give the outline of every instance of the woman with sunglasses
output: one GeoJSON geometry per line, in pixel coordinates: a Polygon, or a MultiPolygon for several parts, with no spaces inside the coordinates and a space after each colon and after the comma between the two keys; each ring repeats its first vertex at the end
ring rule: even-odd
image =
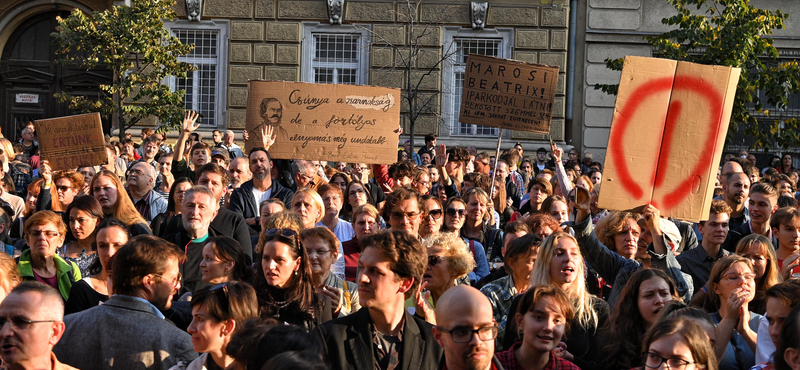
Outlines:
{"type": "Polygon", "coordinates": [[[755,351],[757,340],[757,332],[762,316],[749,310],[749,305],[756,295],[755,272],[750,259],[737,255],[730,255],[719,259],[713,266],[709,280],[712,289],[709,295],[712,305],[720,307],[718,311],[711,314],[717,326],[717,335],[715,347],[715,352],[719,360],[719,368],[723,370],[735,369],[744,370],[755,365],[755,351]]]}
{"type": "Polygon", "coordinates": [[[483,245],[487,261],[500,261],[501,257],[503,234],[501,230],[495,227],[489,225],[488,220],[493,217],[493,210],[487,192],[479,188],[473,188],[466,192],[463,197],[466,205],[466,218],[463,227],[460,232],[461,236],[480,244],[483,245]]]}
{"type": "Polygon", "coordinates": [[[264,232],[265,242],[261,255],[261,261],[257,265],[255,281],[255,286],[258,296],[260,314],[262,318],[274,317],[280,321],[299,326],[309,331],[318,325],[333,318],[334,309],[331,302],[327,297],[315,294],[311,269],[307,252],[301,241],[297,232],[290,229],[269,229],[264,232]]]}
{"type": "Polygon", "coordinates": [[[48,161],[43,161],[40,167],[40,175],[44,179],[37,203],[36,210],[51,210],[57,212],[64,212],[78,194],[83,190],[84,184],[84,176],[75,171],[52,171],[48,161]]]}
{"type": "Polygon", "coordinates": [[[407,306],[411,303],[415,306],[415,313],[431,322],[435,322],[433,309],[444,292],[457,285],[459,279],[463,277],[473,270],[475,261],[468,251],[466,244],[462,238],[453,233],[438,233],[424,241],[428,254],[428,265],[423,277],[423,281],[418,288],[419,292],[415,297],[411,298],[406,302],[407,306]],[[424,288],[428,292],[422,293],[424,288]]]}
{"type": "Polygon", "coordinates": [[[96,229],[96,241],[97,257],[89,267],[88,271],[89,275],[73,284],[70,293],[69,298],[65,306],[65,314],[69,314],[82,311],[96,306],[102,302],[108,301],[109,295],[109,283],[111,263],[111,258],[127,243],[130,238],[128,227],[121,221],[111,217],[107,217],[100,222],[96,229]]]}
{"type": "Polygon", "coordinates": [[[443,223],[443,213],[444,213],[441,202],[438,198],[432,195],[423,195],[422,197],[424,213],[424,218],[419,227],[419,236],[424,239],[432,236],[441,230],[443,223]]]}
{"type": "Polygon", "coordinates": [[[104,214],[112,216],[122,221],[128,225],[131,235],[134,236],[145,234],[152,235],[152,232],[146,221],[140,214],[132,202],[118,176],[112,172],[107,170],[100,170],[92,180],[90,188],[90,195],[94,196],[99,202],[103,209],[104,214]]]}
{"type": "Polygon", "coordinates": [[[226,369],[235,361],[227,352],[226,348],[232,337],[242,326],[247,319],[258,317],[258,304],[255,290],[247,283],[233,281],[210,287],[204,288],[194,293],[191,303],[192,311],[192,321],[187,330],[192,337],[193,350],[202,354],[189,364],[181,363],[171,369],[179,370],[226,369]]]}
{"type": "Polygon", "coordinates": [[[378,221],[380,217],[377,209],[370,204],[364,204],[356,208],[353,213],[352,222],[355,236],[350,240],[342,243],[345,265],[345,280],[352,282],[356,281],[359,257],[362,249],[360,243],[361,240],[368,235],[374,234],[380,230],[380,226],[378,221]]]}
{"type": "Polygon", "coordinates": [[[59,255],[67,261],[75,262],[79,267],[82,276],[88,276],[88,271],[90,266],[96,258],[96,249],[95,245],[96,227],[103,218],[102,208],[97,200],[87,194],[76,198],[68,207],[66,212],[70,234],[69,234],[71,241],[67,242],[63,247],[59,249],[59,255]]]}
{"type": "Polygon", "coordinates": [[[450,232],[457,235],[461,235],[473,256],[476,266],[474,271],[469,272],[468,276],[471,283],[473,284],[490,273],[488,262],[486,258],[484,247],[481,243],[475,240],[470,240],[464,237],[460,232],[466,220],[467,209],[466,204],[462,198],[456,197],[452,197],[447,202],[445,206],[445,212],[442,230],[444,232],[450,232]]]}
{"type": "Polygon", "coordinates": [[[575,315],[572,303],[565,293],[555,286],[543,285],[529,290],[522,295],[517,306],[515,318],[517,325],[523,333],[522,341],[516,343],[506,351],[498,353],[496,357],[505,369],[533,369],[538,370],[553,369],[580,370],[576,365],[560,356],[559,344],[564,337],[575,315]]]}
{"type": "Polygon", "coordinates": [[[357,284],[347,282],[332,272],[331,267],[338,257],[339,253],[339,242],[335,235],[328,229],[324,227],[316,227],[302,231],[299,238],[306,249],[309,259],[314,287],[317,294],[326,296],[332,301],[336,317],[342,317],[360,309],[357,284]]]}
{"type": "Polygon", "coordinates": [[[644,365],[635,369],[640,370],[665,368],[675,370],[694,370],[698,369],[711,370],[718,370],[717,359],[708,336],[702,326],[695,321],[687,317],[675,317],[660,320],[645,334],[642,346],[644,365]]]}

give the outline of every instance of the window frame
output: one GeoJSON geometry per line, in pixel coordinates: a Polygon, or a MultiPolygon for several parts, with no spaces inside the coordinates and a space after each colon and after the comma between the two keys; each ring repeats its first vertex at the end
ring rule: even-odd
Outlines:
{"type": "MultiPolygon", "coordinates": [[[[447,127],[446,136],[462,138],[484,138],[493,137],[497,135],[477,135],[474,125],[471,133],[465,134],[457,133],[458,113],[461,101],[456,101],[455,86],[455,75],[461,67],[456,59],[458,54],[454,48],[456,39],[492,39],[501,41],[498,58],[512,59],[514,29],[502,27],[478,30],[456,26],[445,26],[443,34],[443,50],[446,57],[443,63],[442,70],[442,119],[447,127]]],[[[510,138],[510,130],[503,130],[503,138],[510,138]]]]}
{"type": "Polygon", "coordinates": [[[314,82],[314,66],[315,49],[314,34],[353,34],[359,36],[358,54],[360,59],[357,64],[358,71],[356,75],[357,81],[356,85],[369,85],[370,53],[371,38],[370,36],[371,28],[367,25],[356,24],[352,25],[332,25],[319,22],[303,22],[303,35],[302,39],[301,82],[314,82]]]}
{"type": "MultiPolygon", "coordinates": [[[[215,124],[201,123],[201,128],[227,128],[228,118],[227,94],[228,90],[228,76],[230,37],[230,22],[226,20],[206,20],[198,21],[176,20],[174,21],[164,21],[165,26],[169,31],[172,36],[175,36],[174,30],[196,30],[205,31],[212,30],[217,31],[217,53],[215,75],[216,76],[215,83],[215,124]]],[[[171,75],[168,82],[171,90],[175,91],[177,83],[177,77],[171,75]]],[[[197,107],[197,94],[193,94],[193,107],[197,107]]],[[[180,61],[186,62],[189,57],[181,56],[180,61]]],[[[202,60],[210,60],[214,58],[198,58],[202,60]]]]}

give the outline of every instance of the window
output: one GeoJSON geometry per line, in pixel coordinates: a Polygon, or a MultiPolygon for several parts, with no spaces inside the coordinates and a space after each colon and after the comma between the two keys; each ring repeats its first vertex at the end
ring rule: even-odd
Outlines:
{"type": "Polygon", "coordinates": [[[195,66],[196,70],[188,73],[187,78],[180,78],[172,77],[170,83],[172,90],[185,90],[184,105],[187,110],[192,110],[200,112],[202,125],[208,127],[224,126],[226,111],[227,60],[228,40],[228,22],[213,21],[195,22],[175,21],[177,22],[165,22],[172,34],[185,44],[194,44],[196,48],[189,54],[179,57],[180,61],[189,63],[195,66]]]}
{"type": "Polygon", "coordinates": [[[338,26],[334,27],[317,23],[306,23],[304,27],[303,54],[303,81],[317,83],[348,84],[364,84],[368,81],[367,77],[368,67],[368,43],[366,30],[358,26],[346,27],[338,26]]]}
{"type": "Polygon", "coordinates": [[[445,47],[447,60],[444,65],[443,84],[443,118],[450,128],[450,135],[459,136],[498,136],[498,128],[488,127],[458,122],[458,113],[461,102],[461,96],[464,82],[466,59],[469,54],[477,54],[509,59],[511,51],[511,30],[507,29],[483,30],[479,31],[457,28],[445,28],[445,47]]]}

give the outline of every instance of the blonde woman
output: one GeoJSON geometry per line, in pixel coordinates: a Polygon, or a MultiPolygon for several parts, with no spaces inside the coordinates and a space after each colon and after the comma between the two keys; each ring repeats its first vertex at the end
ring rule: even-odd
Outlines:
{"type": "Polygon", "coordinates": [[[292,203],[291,206],[292,210],[300,214],[303,224],[303,229],[313,228],[317,223],[321,221],[324,215],[324,205],[321,197],[315,190],[308,188],[302,188],[297,191],[292,199],[292,203]]]}
{"type": "MultiPolygon", "coordinates": [[[[574,306],[575,315],[570,324],[571,330],[566,341],[566,350],[562,347],[560,351],[562,357],[574,363],[584,370],[601,368],[597,363],[600,358],[599,350],[601,346],[598,330],[605,326],[609,316],[609,306],[605,301],[590,294],[586,287],[584,275],[586,268],[576,239],[566,232],[556,231],[544,240],[537,257],[530,279],[529,286],[553,285],[565,292],[574,306]]],[[[509,320],[505,331],[504,348],[509,348],[514,343],[521,341],[517,325],[513,320],[509,320]]],[[[508,317],[515,317],[518,297],[512,302],[508,317]]]]}
{"type": "Polygon", "coordinates": [[[132,237],[143,234],[151,235],[152,231],[145,220],[140,214],[132,202],[119,178],[113,172],[106,170],[102,170],[93,177],[90,187],[90,195],[94,196],[101,205],[106,216],[112,216],[124,222],[130,229],[130,233],[132,237]]]}
{"type": "Polygon", "coordinates": [[[433,311],[436,303],[445,291],[457,285],[457,280],[465,276],[475,268],[475,262],[465,241],[458,234],[445,232],[446,233],[437,233],[425,240],[424,244],[428,253],[428,266],[413,302],[416,314],[425,318],[428,322],[435,323],[435,317],[433,311]]]}

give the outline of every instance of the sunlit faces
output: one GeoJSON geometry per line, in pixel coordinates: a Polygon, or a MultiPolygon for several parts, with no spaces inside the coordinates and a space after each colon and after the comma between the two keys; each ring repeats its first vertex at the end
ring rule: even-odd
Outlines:
{"type": "Polygon", "coordinates": [[[748,207],[752,223],[763,224],[767,223],[773,213],[777,208],[777,198],[773,199],[762,193],[756,192],[749,193],[748,207]]]}
{"type": "Polygon", "coordinates": [[[412,180],[412,187],[417,190],[421,194],[426,194],[430,191],[431,185],[430,177],[427,172],[423,172],[417,176],[416,180],[412,180]]]}
{"type": "Polygon", "coordinates": [[[778,228],[773,228],[773,236],[777,238],[778,242],[778,249],[790,254],[795,251],[800,250],[800,219],[794,218],[787,223],[781,223],[778,228]]]}
{"type": "Polygon", "coordinates": [[[336,185],[342,190],[342,194],[345,194],[346,190],[347,183],[346,179],[342,176],[335,176],[331,181],[331,183],[336,185]]]}
{"type": "Polygon", "coordinates": [[[122,228],[115,226],[109,226],[98,231],[96,237],[97,251],[97,255],[104,270],[108,272],[111,268],[110,261],[111,257],[128,242],[128,235],[122,228]]]}
{"type": "Polygon", "coordinates": [[[553,255],[549,264],[551,283],[557,286],[561,286],[573,283],[575,280],[583,278],[583,273],[580,262],[581,256],[578,246],[573,239],[566,237],[562,237],[558,241],[553,249],[553,255]]]}
{"type": "Polygon", "coordinates": [[[197,191],[193,191],[184,197],[182,205],[182,220],[184,228],[188,231],[207,231],[210,224],[213,219],[217,214],[218,206],[215,199],[208,194],[197,191]]]}
{"type": "Polygon", "coordinates": [[[595,185],[600,184],[602,181],[602,173],[598,171],[593,171],[590,178],[592,183],[595,185]]]}
{"type": "Polygon", "coordinates": [[[729,176],[728,184],[723,185],[725,192],[725,196],[727,201],[737,204],[744,204],[749,194],[750,181],[746,174],[742,173],[736,173],[729,176]]]}
{"type": "Polygon", "coordinates": [[[460,230],[463,226],[465,222],[466,218],[466,208],[465,204],[459,201],[453,201],[445,210],[444,222],[444,226],[446,230],[451,231],[455,231],[460,230]]]}
{"type": "Polygon", "coordinates": [[[522,329],[523,335],[523,346],[538,352],[549,352],[555,349],[562,340],[566,327],[566,320],[559,305],[556,300],[549,296],[542,296],[531,310],[522,314],[517,312],[516,317],[518,327],[522,329]]]}
{"type": "Polygon", "coordinates": [[[722,244],[725,240],[727,236],[729,228],[729,215],[726,213],[709,213],[709,219],[703,223],[698,224],[698,229],[703,237],[705,242],[707,240],[715,244],[722,244]]]}
{"type": "Polygon", "coordinates": [[[356,238],[360,240],[365,236],[373,233],[377,231],[380,227],[380,225],[374,217],[368,213],[362,212],[357,215],[354,222],[353,227],[356,238]]]}
{"type": "MultiPolygon", "coordinates": [[[[34,368],[42,358],[50,358],[51,347],[57,343],[64,331],[64,322],[37,322],[29,325],[25,328],[14,328],[9,324],[0,327],[0,355],[7,365],[13,364],[20,368],[34,368]]],[[[14,293],[7,297],[0,306],[0,317],[7,318],[16,318],[33,321],[58,319],[53,313],[43,307],[43,298],[41,293],[32,291],[21,293],[14,293]]]]}
{"type": "Polygon", "coordinates": [[[550,215],[560,224],[562,224],[569,221],[569,216],[567,204],[559,200],[553,202],[549,211],[550,215]]]}
{"type": "Polygon", "coordinates": [[[142,162],[138,162],[130,167],[130,168],[127,172],[127,183],[129,188],[132,187],[144,190],[152,187],[154,179],[151,175],[152,168],[149,164],[142,162]]]}
{"type": "Polygon", "coordinates": [[[66,205],[71,203],[80,190],[73,188],[72,182],[66,177],[62,177],[55,181],[55,185],[57,192],[58,201],[61,203],[66,205]]]}
{"type": "Polygon", "coordinates": [[[443,212],[442,208],[439,203],[431,199],[425,200],[428,211],[425,215],[420,227],[420,234],[425,235],[429,235],[436,232],[439,232],[443,223],[443,212]]]}
{"type": "Polygon", "coordinates": [[[192,183],[187,181],[183,182],[173,185],[176,186],[174,194],[174,200],[176,204],[182,204],[183,202],[184,196],[186,192],[187,191],[192,188],[192,183]]]}
{"type": "Polygon", "coordinates": [[[111,179],[106,176],[99,176],[95,179],[92,190],[93,194],[103,208],[105,214],[111,214],[115,211],[118,195],[118,190],[116,184],[111,179]]]}
{"type": "Polygon", "coordinates": [[[273,240],[266,243],[263,251],[261,263],[265,279],[269,285],[279,288],[284,288],[289,282],[295,272],[299,270],[301,258],[300,256],[294,256],[289,245],[279,241],[273,240]]]}
{"type": "Polygon", "coordinates": [[[413,235],[417,235],[421,221],[422,215],[421,209],[417,199],[412,198],[400,201],[391,209],[389,222],[392,230],[397,231],[405,231],[413,235]]]}
{"type": "Polygon", "coordinates": [[[228,184],[223,181],[223,177],[218,173],[213,172],[209,171],[204,171],[199,177],[197,181],[197,185],[207,186],[212,192],[217,200],[222,199],[227,188],[228,184]]]}
{"type": "Polygon", "coordinates": [[[322,239],[318,237],[309,237],[304,239],[303,240],[303,245],[307,251],[308,259],[312,272],[316,276],[323,276],[330,271],[331,266],[338,256],[338,246],[330,246],[322,239]]]}
{"type": "MultiPolygon", "coordinates": [[[[678,334],[673,334],[656,339],[650,345],[647,351],[664,358],[680,360],[689,364],[682,368],[685,370],[693,370],[698,368],[695,363],[695,360],[692,354],[691,349],[684,341],[682,337],[678,334]]],[[[662,364],[661,368],[667,368],[666,364],[662,364]]],[[[655,359],[652,361],[661,361],[661,359],[655,359]]]]}
{"type": "Polygon", "coordinates": [[[482,220],[487,211],[488,207],[488,202],[484,200],[485,199],[477,194],[479,193],[473,193],[469,198],[466,206],[467,216],[471,221],[482,220]]]}
{"type": "Polygon", "coordinates": [[[352,208],[368,203],[367,193],[363,185],[359,183],[352,183],[346,193],[348,197],[348,201],[352,208]]]}
{"type": "Polygon", "coordinates": [[[548,196],[545,187],[539,184],[535,184],[531,186],[529,193],[530,201],[534,204],[539,205],[543,203],[546,197],[548,196]]]}
{"type": "Polygon", "coordinates": [[[258,150],[251,153],[249,157],[249,169],[252,174],[253,178],[260,180],[264,180],[268,176],[270,176],[270,172],[272,167],[272,163],[269,159],[267,154],[263,151],[258,150]]]}
{"type": "Polygon", "coordinates": [[[212,284],[220,284],[228,281],[234,265],[234,261],[222,261],[215,253],[212,243],[208,243],[204,245],[202,252],[202,259],[200,265],[201,277],[202,281],[212,284]]]}
{"type": "Polygon", "coordinates": [[[158,144],[155,142],[150,141],[145,147],[143,151],[144,156],[143,156],[145,159],[150,160],[154,159],[156,155],[158,152],[158,144]]]}
{"type": "Polygon", "coordinates": [[[56,253],[56,248],[60,247],[64,244],[65,236],[59,232],[57,226],[51,223],[47,223],[43,225],[35,225],[30,227],[26,233],[25,240],[30,247],[31,254],[41,259],[52,257],[56,253]]]}
{"type": "Polygon", "coordinates": [[[358,286],[360,306],[370,308],[377,308],[392,307],[405,299],[404,295],[411,287],[413,282],[413,278],[401,278],[394,273],[390,268],[390,262],[380,250],[374,247],[366,246],[361,254],[358,265],[358,273],[356,279],[358,286]]]}
{"type": "Polygon", "coordinates": [[[423,281],[428,283],[427,288],[433,290],[443,290],[446,286],[450,285],[452,286],[454,282],[454,277],[451,271],[450,260],[446,257],[443,249],[439,246],[435,246],[428,249],[429,262],[426,271],[423,276],[423,281]],[[435,265],[430,264],[431,257],[437,261],[435,265]]]}
{"type": "Polygon", "coordinates": [[[234,188],[238,188],[243,183],[248,181],[253,177],[249,169],[248,160],[247,158],[239,157],[232,160],[229,166],[228,170],[231,180],[231,184],[234,188]]]}
{"type": "Polygon", "coordinates": [[[636,220],[629,217],[624,220],[622,230],[614,236],[614,248],[617,253],[627,259],[633,259],[636,255],[639,248],[638,242],[641,231],[639,226],[636,220]]]}
{"type": "Polygon", "coordinates": [[[99,219],[84,211],[74,208],[70,211],[69,218],[69,226],[73,237],[78,240],[85,240],[93,234],[98,223],[99,219]]]}
{"type": "Polygon", "coordinates": [[[769,334],[775,346],[778,347],[779,343],[779,338],[782,327],[785,320],[789,315],[792,309],[793,308],[784,304],[779,298],[773,297],[767,297],[766,306],[766,315],[769,325],[769,334]]]}
{"type": "Polygon", "coordinates": [[[307,193],[304,192],[295,194],[292,201],[292,210],[299,213],[303,222],[304,228],[312,228],[320,218],[321,219],[323,210],[318,206],[316,201],[307,193]]]}
{"type": "Polygon", "coordinates": [[[738,262],[733,264],[721,274],[719,282],[714,284],[714,292],[719,295],[721,301],[727,301],[729,297],[734,294],[745,297],[746,302],[750,302],[754,297],[756,292],[755,275],[752,269],[746,264],[742,262],[738,262]]]}
{"type": "Polygon", "coordinates": [[[740,255],[748,259],[752,262],[754,269],[754,273],[756,274],[756,278],[760,278],[764,276],[767,266],[768,262],[768,257],[763,254],[763,249],[759,244],[755,243],[751,243],[740,255]]]}
{"type": "Polygon", "coordinates": [[[162,310],[168,309],[171,307],[173,296],[179,291],[181,284],[181,275],[179,272],[178,258],[170,258],[166,261],[167,269],[158,276],[153,276],[153,283],[150,302],[159,309],[162,310]]]}
{"type": "Polygon", "coordinates": [[[434,167],[430,167],[428,168],[429,172],[429,178],[431,182],[431,183],[435,183],[439,181],[439,173],[438,168],[434,167]]]}
{"type": "Polygon", "coordinates": [[[779,192],[783,195],[794,196],[794,187],[790,181],[782,180],[781,180],[778,187],[779,192]]]}
{"type": "Polygon", "coordinates": [[[325,214],[334,215],[338,215],[341,210],[343,202],[342,197],[338,192],[333,191],[329,191],[321,195],[325,209],[325,214]]]}
{"type": "Polygon", "coordinates": [[[191,161],[195,166],[196,169],[203,165],[209,163],[210,151],[206,149],[193,149],[191,156],[191,161]]]}
{"type": "Polygon", "coordinates": [[[646,280],[640,284],[637,299],[637,303],[640,315],[648,325],[652,325],[656,320],[660,312],[668,301],[673,300],[668,284],[663,278],[656,276],[646,280]]]}
{"type": "Polygon", "coordinates": [[[167,176],[171,173],[172,165],[171,160],[172,162],[172,157],[168,156],[165,155],[160,158],[158,167],[159,173],[163,176],[167,176]]]}
{"type": "Polygon", "coordinates": [[[547,236],[548,236],[554,232],[549,226],[543,225],[539,225],[533,230],[533,234],[537,235],[538,236],[543,240],[547,238],[547,236]]]}
{"type": "Polygon", "coordinates": [[[84,177],[84,184],[89,184],[96,173],[95,169],[91,166],[86,166],[88,167],[82,167],[78,168],[78,172],[84,177]]]}
{"type": "Polygon", "coordinates": [[[225,345],[227,334],[230,330],[228,323],[216,321],[203,304],[192,307],[192,323],[188,326],[187,331],[191,336],[192,343],[194,351],[201,353],[217,350],[225,345]]]}
{"type": "Polygon", "coordinates": [[[267,230],[266,223],[269,217],[277,213],[281,212],[285,210],[279,203],[275,203],[269,202],[271,203],[264,203],[260,209],[259,218],[261,230],[267,230]]]}

